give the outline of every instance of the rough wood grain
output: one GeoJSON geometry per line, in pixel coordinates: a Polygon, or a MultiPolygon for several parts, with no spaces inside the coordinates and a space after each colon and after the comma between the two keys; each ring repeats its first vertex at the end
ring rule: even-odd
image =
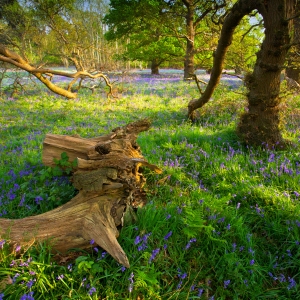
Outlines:
{"type": "Polygon", "coordinates": [[[43,241],[47,240],[51,243],[53,251],[64,253],[73,248],[85,248],[90,247],[90,240],[92,240],[109,253],[122,265],[129,267],[129,261],[124,251],[117,241],[119,233],[117,227],[122,226],[125,212],[145,203],[146,197],[143,187],[146,180],[141,172],[139,167],[147,167],[157,173],[161,173],[161,169],[149,163],[144,159],[136,142],[137,135],[142,131],[147,130],[151,124],[147,119],[114,129],[110,134],[100,137],[85,139],[78,136],[68,136],[47,134],[43,146],[43,163],[48,166],[55,166],[54,159],[60,159],[62,152],[66,152],[70,161],[76,159],[78,164],[72,177],[74,187],[79,190],[78,194],[67,203],[53,210],[40,215],[15,220],[7,219],[0,219],[0,238],[7,238],[15,243],[22,244],[31,243],[36,240],[43,241]]]}

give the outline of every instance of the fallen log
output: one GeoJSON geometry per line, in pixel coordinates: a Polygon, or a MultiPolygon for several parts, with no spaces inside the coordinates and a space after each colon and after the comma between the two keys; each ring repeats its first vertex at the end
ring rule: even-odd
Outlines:
{"type": "Polygon", "coordinates": [[[76,159],[77,163],[72,176],[72,181],[75,188],[79,190],[78,194],[64,205],[43,214],[19,219],[0,219],[0,238],[6,238],[19,245],[31,243],[35,241],[51,241],[52,250],[64,253],[73,248],[85,248],[90,247],[90,241],[92,240],[110,254],[122,265],[129,267],[129,261],[124,251],[117,241],[119,234],[118,228],[123,226],[124,213],[146,203],[146,196],[143,187],[146,180],[141,172],[141,167],[146,167],[160,174],[162,170],[147,162],[143,157],[136,140],[139,133],[149,129],[151,123],[147,120],[141,120],[115,129],[108,135],[87,139],[77,136],[70,136],[47,134],[43,144],[42,162],[47,166],[55,166],[55,161],[60,159],[62,152],[66,153],[70,162],[76,159]]]}

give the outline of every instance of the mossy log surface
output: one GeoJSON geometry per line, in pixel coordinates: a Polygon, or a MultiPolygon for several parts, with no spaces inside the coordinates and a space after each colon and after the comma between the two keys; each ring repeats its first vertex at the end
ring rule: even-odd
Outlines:
{"type": "Polygon", "coordinates": [[[140,167],[146,167],[158,173],[163,172],[157,167],[147,162],[143,157],[136,140],[139,133],[149,129],[151,123],[147,120],[141,120],[115,129],[108,135],[87,139],[76,136],[70,136],[47,134],[43,146],[42,161],[47,166],[55,166],[54,159],[59,159],[64,151],[68,156],[70,161],[77,160],[77,166],[72,176],[73,185],[80,192],[66,204],[44,214],[18,219],[0,219],[0,238],[6,238],[19,245],[27,245],[37,241],[50,241],[53,251],[64,253],[73,248],[81,249],[90,247],[90,241],[92,240],[110,254],[122,265],[129,267],[129,261],[124,251],[117,241],[119,234],[118,228],[123,225],[124,214],[132,209],[145,204],[146,196],[143,187],[146,180],[141,172],[140,167]]]}

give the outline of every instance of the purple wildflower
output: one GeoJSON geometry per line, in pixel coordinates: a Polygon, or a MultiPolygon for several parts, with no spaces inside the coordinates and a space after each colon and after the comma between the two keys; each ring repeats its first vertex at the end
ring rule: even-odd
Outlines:
{"type": "Polygon", "coordinates": [[[0,293],[0,300],[3,300],[4,298],[4,293],[0,293]]]}
{"type": "Polygon", "coordinates": [[[93,245],[95,242],[93,238],[90,242],[90,245],[93,245]]]}
{"type": "Polygon", "coordinates": [[[198,289],[198,295],[196,295],[200,298],[202,295],[204,291],[204,289],[198,289]]]}
{"type": "Polygon", "coordinates": [[[253,257],[255,252],[251,247],[248,249],[248,252],[252,254],[253,257]]]}
{"type": "Polygon", "coordinates": [[[165,235],[164,240],[168,240],[171,235],[172,235],[172,231],[171,231],[165,235]]]}
{"type": "Polygon", "coordinates": [[[193,243],[197,241],[196,238],[193,238],[192,240],[191,238],[185,247],[185,250],[189,249],[192,243],[193,243]]]}
{"type": "Polygon", "coordinates": [[[230,283],[230,280],[225,280],[224,283],[224,289],[226,289],[230,283]]]}
{"type": "Polygon", "coordinates": [[[177,213],[180,214],[182,213],[182,208],[178,207],[177,208],[177,213]]]}
{"type": "Polygon", "coordinates": [[[19,245],[17,245],[15,251],[18,252],[21,250],[21,246],[19,245]]]}
{"type": "Polygon", "coordinates": [[[286,282],[286,279],[284,275],[282,274],[280,274],[278,278],[280,282],[286,282]]]}
{"type": "Polygon", "coordinates": [[[153,250],[150,258],[149,259],[149,263],[151,263],[157,255],[159,253],[160,249],[161,248],[158,248],[153,250]]]}
{"type": "Polygon", "coordinates": [[[170,219],[171,218],[171,214],[169,214],[166,216],[166,220],[170,219]]]}
{"type": "Polygon", "coordinates": [[[34,300],[33,293],[35,292],[32,291],[27,294],[22,295],[20,299],[21,300],[34,300]]]}
{"type": "Polygon", "coordinates": [[[229,223],[226,227],[227,230],[230,230],[231,226],[229,223]]]}
{"type": "Polygon", "coordinates": [[[134,244],[136,245],[139,244],[142,240],[139,235],[135,238],[134,244]]]}
{"type": "Polygon", "coordinates": [[[236,248],[237,245],[235,244],[237,243],[233,243],[232,246],[232,252],[235,252],[236,248]]]}
{"type": "Polygon", "coordinates": [[[2,240],[1,242],[0,240],[0,249],[3,249],[4,243],[5,245],[6,240],[2,240]]]}
{"type": "Polygon", "coordinates": [[[57,280],[62,280],[64,277],[64,275],[62,274],[58,276],[57,275],[57,280]]]}
{"type": "Polygon", "coordinates": [[[69,264],[67,267],[70,273],[72,270],[72,264],[69,264]]]}
{"type": "Polygon", "coordinates": [[[17,279],[20,275],[19,273],[16,273],[12,279],[13,283],[15,283],[17,279]]]}
{"type": "Polygon", "coordinates": [[[37,196],[35,199],[36,204],[39,205],[42,200],[43,202],[43,198],[41,196],[37,196]]]}
{"type": "Polygon", "coordinates": [[[295,282],[294,278],[292,278],[288,277],[289,284],[287,288],[289,290],[295,287],[296,285],[296,280],[295,282]]]}
{"type": "Polygon", "coordinates": [[[250,261],[250,265],[253,265],[255,262],[255,260],[253,259],[251,260],[250,261]]]}
{"type": "Polygon", "coordinates": [[[134,276],[133,271],[130,275],[129,279],[128,279],[130,283],[130,284],[128,289],[130,293],[133,291],[134,279],[133,281],[134,276]]]}
{"type": "Polygon", "coordinates": [[[20,201],[18,206],[23,206],[25,201],[25,194],[23,194],[20,201]]]}
{"type": "Polygon", "coordinates": [[[96,293],[96,288],[95,287],[91,287],[88,292],[90,296],[94,293],[96,293]]]}
{"type": "Polygon", "coordinates": [[[239,209],[241,204],[242,203],[238,202],[236,208],[237,209],[239,209]]]}
{"type": "Polygon", "coordinates": [[[26,286],[30,289],[34,283],[36,281],[32,279],[31,279],[27,282],[26,286]]]}
{"type": "Polygon", "coordinates": [[[146,243],[142,243],[142,244],[138,246],[138,250],[139,252],[144,250],[148,247],[146,243]]]}

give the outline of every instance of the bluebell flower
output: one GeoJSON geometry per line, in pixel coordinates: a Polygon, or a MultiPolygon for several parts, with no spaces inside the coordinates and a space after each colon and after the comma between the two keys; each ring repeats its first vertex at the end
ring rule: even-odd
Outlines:
{"type": "Polygon", "coordinates": [[[189,249],[192,243],[193,243],[197,241],[196,238],[193,238],[192,240],[191,238],[185,247],[185,250],[189,249]]]}
{"type": "Polygon", "coordinates": [[[255,252],[251,247],[248,249],[248,252],[252,254],[253,257],[255,252]]]}
{"type": "Polygon", "coordinates": [[[130,284],[128,289],[130,293],[133,291],[134,279],[133,280],[134,276],[134,274],[133,271],[130,275],[129,279],[128,279],[130,283],[130,284]]]}
{"type": "Polygon", "coordinates": [[[150,258],[149,259],[149,263],[151,263],[158,254],[160,250],[160,248],[155,249],[153,250],[150,258]]]}
{"type": "Polygon", "coordinates": [[[294,278],[288,277],[289,284],[287,288],[289,290],[295,287],[296,285],[296,280],[295,282],[294,278]]]}
{"type": "Polygon", "coordinates": [[[135,238],[134,244],[136,245],[139,244],[142,240],[139,235],[135,238]]]}
{"type": "Polygon", "coordinates": [[[280,282],[286,282],[286,279],[284,275],[282,274],[280,274],[278,278],[280,282]]]}
{"type": "Polygon", "coordinates": [[[196,295],[200,298],[202,295],[204,291],[204,289],[198,289],[198,295],[196,295]]]}
{"type": "Polygon", "coordinates": [[[35,280],[31,279],[27,282],[26,286],[30,289],[34,283],[35,280]]]}
{"type": "Polygon", "coordinates": [[[171,231],[164,236],[164,240],[168,240],[168,238],[172,235],[172,231],[171,231]]]}
{"type": "Polygon", "coordinates": [[[41,196],[37,196],[35,199],[36,204],[39,205],[42,200],[43,202],[43,198],[41,196]]]}
{"type": "Polygon", "coordinates": [[[236,248],[237,245],[235,244],[237,243],[233,243],[232,246],[232,252],[235,252],[236,248]]]}
{"type": "Polygon", "coordinates": [[[88,292],[88,293],[90,296],[94,293],[96,293],[96,288],[95,287],[91,287],[88,292]]]}
{"type": "Polygon", "coordinates": [[[224,289],[226,289],[230,283],[230,280],[225,280],[224,283],[224,289]]]}
{"type": "Polygon", "coordinates": [[[62,274],[57,276],[57,280],[62,280],[64,277],[64,275],[62,274]]]}
{"type": "Polygon", "coordinates": [[[21,300],[34,300],[34,297],[33,296],[34,292],[32,291],[27,294],[22,295],[20,299],[21,300]]]}

